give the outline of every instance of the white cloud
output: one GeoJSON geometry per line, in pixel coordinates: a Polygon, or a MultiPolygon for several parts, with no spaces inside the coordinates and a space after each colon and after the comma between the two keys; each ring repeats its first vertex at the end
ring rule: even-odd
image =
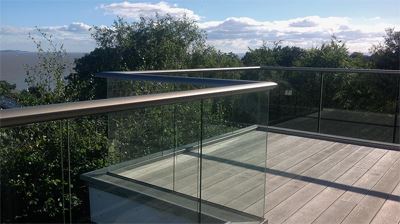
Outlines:
{"type": "Polygon", "coordinates": [[[290,27],[314,27],[319,25],[315,22],[311,20],[307,19],[303,19],[299,21],[295,21],[289,24],[290,27]]]}
{"type": "Polygon", "coordinates": [[[176,4],[172,5],[166,2],[161,2],[153,4],[154,3],[133,3],[126,1],[119,3],[103,4],[99,7],[104,10],[105,10],[106,14],[116,15],[127,18],[138,19],[141,17],[152,17],[158,14],[164,16],[168,14],[174,17],[180,17],[187,16],[187,17],[195,20],[199,20],[201,18],[191,10],[184,8],[179,8],[176,4]]]}
{"type": "MultiPolygon", "coordinates": [[[[52,35],[55,41],[63,44],[68,51],[73,52],[84,52],[89,51],[93,49],[95,45],[94,41],[91,37],[91,34],[89,30],[91,26],[81,22],[74,22],[68,25],[58,26],[53,26],[37,27],[42,31],[48,34],[52,35]]],[[[30,27],[18,27],[6,26],[4,27],[0,27],[0,37],[1,41],[0,48],[3,49],[31,50],[32,51],[36,50],[34,45],[32,41],[28,37],[30,33],[34,37],[39,38],[39,34],[36,28],[30,27]]]]}
{"type": "MultiPolygon", "coordinates": [[[[306,17],[296,18],[284,20],[268,21],[263,21],[257,20],[247,17],[230,17],[220,21],[196,21],[201,29],[205,30],[208,36],[208,43],[223,51],[230,52],[243,53],[249,48],[253,48],[260,47],[263,42],[272,42],[281,41],[282,45],[296,46],[304,48],[316,47],[330,40],[332,34],[345,41],[349,51],[360,51],[367,54],[372,45],[382,41],[386,28],[400,28],[399,24],[393,24],[387,23],[381,18],[367,18],[356,20],[345,17],[330,17],[308,16],[306,17]]],[[[94,49],[95,43],[90,34],[90,26],[81,22],[75,22],[68,25],[47,27],[38,27],[42,30],[51,34],[70,51],[90,51],[94,49]]],[[[182,16],[185,14],[197,19],[201,18],[192,11],[162,2],[156,4],[144,3],[135,3],[124,2],[120,3],[114,3],[100,6],[108,13],[113,13],[126,16],[134,19],[142,13],[148,16],[157,12],[161,15],[172,14],[175,16],[182,16]]],[[[0,49],[6,49],[35,50],[32,41],[28,39],[28,33],[35,33],[35,28],[29,28],[4,26],[6,27],[0,27],[0,49]]]]}
{"type": "Polygon", "coordinates": [[[208,42],[218,48],[225,51],[244,52],[248,47],[252,48],[259,47],[265,41],[269,42],[280,41],[285,45],[296,46],[307,48],[318,46],[325,42],[329,41],[333,34],[346,42],[350,51],[359,51],[367,53],[372,45],[381,41],[385,33],[385,29],[391,27],[399,27],[399,24],[391,24],[382,22],[381,19],[365,19],[362,21],[355,21],[346,17],[329,17],[309,16],[306,17],[274,21],[259,21],[246,17],[231,17],[221,21],[210,21],[199,23],[199,27],[205,30],[208,35],[208,42]]]}

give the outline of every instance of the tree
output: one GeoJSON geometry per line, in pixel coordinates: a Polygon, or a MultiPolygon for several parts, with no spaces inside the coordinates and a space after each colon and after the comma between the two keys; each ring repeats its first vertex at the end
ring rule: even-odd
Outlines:
{"type": "Polygon", "coordinates": [[[296,66],[311,67],[319,67],[342,68],[347,68],[351,67],[350,65],[349,54],[346,46],[344,42],[338,39],[334,36],[332,36],[331,42],[322,44],[320,47],[313,48],[307,51],[303,58],[295,64],[296,66]]]}
{"type": "MultiPolygon", "coordinates": [[[[29,36],[35,45],[37,50],[38,63],[31,66],[26,65],[26,78],[25,80],[28,86],[28,90],[29,94],[23,94],[20,96],[26,96],[28,95],[35,96],[35,103],[30,96],[27,102],[22,102],[23,104],[36,105],[61,102],[65,101],[65,84],[64,76],[73,65],[68,64],[66,58],[67,55],[63,45],[54,41],[53,36],[46,33],[37,28],[38,38],[31,34],[29,36]]],[[[25,101],[25,99],[21,97],[20,101],[25,101]]]]}
{"type": "Polygon", "coordinates": [[[260,48],[254,49],[249,49],[249,53],[247,51],[242,60],[244,64],[248,66],[255,65],[280,66],[291,66],[296,65],[297,61],[301,60],[304,55],[306,51],[298,47],[294,47],[284,46],[280,45],[280,42],[274,42],[273,47],[269,47],[265,42],[260,48]]]}
{"type": "Polygon", "coordinates": [[[120,18],[114,22],[111,27],[93,27],[93,36],[98,46],[95,50],[82,58],[77,60],[75,70],[77,72],[69,77],[69,88],[71,93],[75,92],[74,96],[81,97],[80,100],[86,99],[105,98],[106,96],[105,80],[94,77],[96,73],[101,71],[120,70],[150,70],[187,68],[190,64],[189,60],[192,53],[200,49],[203,49],[205,45],[205,34],[197,26],[194,21],[186,17],[182,18],[175,18],[171,16],[162,17],[158,16],[155,18],[141,18],[140,21],[129,23],[120,18]]]}
{"type": "MultiPolygon", "coordinates": [[[[74,213],[78,216],[84,217],[88,215],[87,189],[79,178],[80,174],[105,166],[107,154],[106,121],[102,116],[96,117],[56,121],[0,129],[0,138],[1,202],[1,220],[5,222],[62,222],[66,220],[73,221],[68,214],[74,213]]],[[[70,100],[65,93],[65,84],[64,77],[65,71],[68,67],[65,61],[66,52],[61,45],[56,44],[52,36],[38,30],[39,34],[38,38],[31,36],[37,48],[38,54],[38,63],[27,68],[26,82],[30,88],[14,95],[24,106],[29,106],[58,103],[70,100]]],[[[1,94],[12,94],[13,86],[1,82],[1,94]]]]}
{"type": "Polygon", "coordinates": [[[373,66],[372,62],[371,61],[371,57],[360,52],[355,52],[351,53],[349,57],[350,57],[351,63],[350,61],[351,67],[356,68],[372,68],[373,66]]]}
{"type": "Polygon", "coordinates": [[[13,91],[15,91],[16,86],[15,84],[11,84],[6,81],[2,80],[0,80],[0,96],[6,96],[13,95],[13,91]]]}
{"type": "Polygon", "coordinates": [[[372,52],[371,58],[376,68],[383,69],[389,69],[400,70],[400,31],[396,31],[393,29],[386,29],[386,35],[384,38],[384,42],[374,46],[371,50],[372,52]]]}

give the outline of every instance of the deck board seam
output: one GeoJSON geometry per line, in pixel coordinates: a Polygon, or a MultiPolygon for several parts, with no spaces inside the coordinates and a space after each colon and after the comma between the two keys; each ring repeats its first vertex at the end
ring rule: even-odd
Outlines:
{"type": "MultiPolygon", "coordinates": [[[[375,163],[364,172],[361,176],[356,179],[358,180],[354,180],[352,184],[350,185],[352,186],[356,183],[367,173],[387,154],[388,154],[388,151],[387,151],[378,159],[380,160],[375,161],[375,163]]],[[[311,224],[313,223],[326,211],[338,200],[339,200],[341,196],[347,192],[347,191],[348,190],[344,191],[325,209],[311,222],[311,224]]],[[[317,196],[321,194],[324,191],[321,191],[317,196]]],[[[371,154],[373,151],[374,150],[371,150],[371,154]]],[[[388,171],[390,168],[389,166],[388,171]]],[[[305,206],[304,204],[303,208],[305,206]]],[[[379,183],[379,180],[378,181],[379,183]]]]}
{"type": "MultiPolygon", "coordinates": [[[[345,148],[350,145],[344,145],[344,147],[336,152],[331,154],[324,158],[320,161],[314,164],[310,167],[302,172],[296,175],[297,176],[299,176],[307,172],[319,164],[325,161],[336,154],[337,153],[345,148]]],[[[269,194],[270,194],[278,190],[282,187],[289,183],[291,181],[295,179],[293,178],[288,178],[288,180],[272,191],[267,193],[265,197],[267,201],[267,199],[269,194]]],[[[343,160],[355,153],[358,152],[360,147],[357,147],[354,152],[348,154],[343,160]]],[[[338,162],[334,164],[331,168],[326,171],[328,171],[336,166],[336,165],[341,162],[339,160],[338,162]]],[[[272,208],[269,211],[265,212],[265,214],[272,210],[281,203],[277,203],[279,204],[276,205],[272,208]]],[[[293,193],[294,194],[298,191],[302,189],[304,186],[302,187],[293,193]]],[[[254,203],[246,208],[247,209],[257,202],[254,203]]],[[[288,199],[288,198],[280,202],[282,203],[283,202],[288,199]]],[[[368,153],[364,156],[366,156],[370,153],[368,153]]],[[[322,174],[317,177],[319,177],[324,174],[322,174]]],[[[359,159],[362,160],[360,159],[365,158],[363,157],[359,159]]],[[[341,144],[340,142],[339,144],[341,144]]]]}
{"type": "MultiPolygon", "coordinates": [[[[348,213],[342,220],[340,223],[341,224],[347,219],[347,218],[354,210],[364,199],[367,195],[368,194],[364,194],[357,204],[356,203],[353,207],[348,213]]],[[[372,190],[380,181],[390,170],[392,168],[389,168],[379,179],[368,191],[372,190]]],[[[400,159],[400,157],[398,158],[397,158],[395,162],[393,164],[397,163],[400,159]]],[[[371,222],[373,219],[370,220],[370,221],[371,222]]],[[[387,151],[386,153],[388,153],[387,151]]]]}
{"type": "MultiPolygon", "coordinates": [[[[314,168],[316,166],[327,160],[332,156],[336,154],[337,153],[334,153],[332,154],[320,161],[316,163],[307,169],[300,173],[295,176],[299,176],[314,168]]],[[[290,178],[289,180],[281,185],[277,188],[267,194],[270,194],[274,192],[289,182],[295,178],[290,178]]],[[[348,154],[343,160],[347,158],[361,149],[357,148],[354,152],[348,154]]],[[[342,161],[338,161],[336,164],[329,169],[326,171],[328,171],[333,168],[342,161]]],[[[342,150],[350,145],[347,145],[340,150],[342,150]]],[[[365,155],[366,156],[372,152],[372,151],[365,155]]],[[[322,174],[317,177],[317,178],[323,175],[324,174],[322,174]]],[[[361,160],[363,158],[362,156],[361,160]]],[[[339,149],[338,152],[340,151],[339,149]]]]}
{"type": "MultiPolygon", "coordinates": [[[[226,180],[232,178],[241,174],[244,174],[242,173],[247,171],[242,171],[238,173],[237,173],[234,175],[224,179],[217,182],[212,185],[205,188],[202,190],[205,190],[213,186],[214,185],[226,180]]],[[[285,159],[274,166],[270,168],[273,168],[282,163],[286,161],[292,157],[289,157],[285,159]]],[[[291,166],[286,169],[285,170],[289,169],[294,166],[298,164],[297,163],[292,166],[291,166]]],[[[255,157],[252,157],[246,160],[247,161],[254,158],[255,157]]],[[[265,162],[261,162],[256,165],[258,165],[262,164],[265,162]]],[[[300,149],[301,148],[297,149],[300,150],[300,149]]]]}
{"type": "MultiPolygon", "coordinates": [[[[298,192],[302,189],[311,184],[312,183],[308,183],[302,187],[295,192],[290,196],[281,202],[277,204],[274,208],[269,211],[269,212],[273,210],[273,209],[277,207],[284,202],[285,202],[291,198],[298,192]]],[[[358,160],[357,161],[354,165],[350,167],[343,172],[344,173],[333,180],[334,181],[336,180],[346,173],[352,168],[355,167],[353,166],[356,164],[368,155],[374,151],[372,149],[371,152],[368,153],[364,156],[358,160]]],[[[332,169],[337,166],[340,162],[340,161],[336,164],[330,169],[328,171],[332,169]]],[[[306,201],[308,202],[304,203],[306,204],[311,200],[315,197],[315,195],[312,199],[306,201]]],[[[283,222],[287,220],[289,218],[285,218],[283,222]]],[[[288,217],[290,217],[295,213],[293,213],[288,217]]],[[[322,176],[323,174],[319,175],[322,176]]],[[[325,188],[322,189],[326,189],[326,186],[325,188]]],[[[348,157],[347,155],[346,159],[348,157]]],[[[361,148],[363,147],[358,147],[361,148]]],[[[359,150],[361,150],[360,148],[359,150]]]]}
{"type": "MultiPolygon", "coordinates": [[[[310,155],[292,166],[285,170],[288,170],[293,167],[315,155],[316,154],[322,152],[320,151],[316,151],[315,153],[310,155]]],[[[254,190],[254,188],[250,189],[247,190],[247,191],[240,194],[237,198],[241,197],[242,196],[250,191],[254,190]]],[[[320,150],[328,150],[330,146],[332,146],[335,144],[332,144],[328,145],[322,149],[320,150]]],[[[225,203],[226,204],[231,203],[229,202],[235,201],[233,200],[235,199],[231,200],[225,203]]],[[[249,207],[254,204],[254,203],[252,204],[245,208],[245,209],[249,207]]],[[[264,174],[267,175],[267,173],[264,174]]],[[[255,203],[257,203],[256,201],[255,203]]]]}
{"type": "MultiPolygon", "coordinates": [[[[384,202],[374,216],[371,220],[370,223],[372,223],[375,219],[376,217],[382,209],[386,203],[387,201],[388,203],[388,199],[386,198],[384,202]]],[[[400,185],[400,179],[399,179],[397,184],[391,192],[392,195],[400,185]]],[[[400,224],[400,220],[399,219],[398,224],[400,224]]],[[[400,201],[397,202],[400,203],[400,201]]]]}
{"type": "MultiPolygon", "coordinates": [[[[293,213],[282,221],[282,223],[286,222],[286,220],[287,220],[291,217],[298,211],[306,205],[316,197],[322,192],[330,186],[325,186],[319,193],[315,195],[310,199],[303,204],[300,208],[296,209],[293,213]]],[[[352,166],[344,172],[343,173],[343,174],[339,176],[335,179],[334,178],[333,182],[337,180],[344,175],[351,169],[353,168],[355,164],[356,164],[371,153],[374,151],[372,149],[371,152],[370,152],[363,157],[361,158],[352,166]]],[[[298,190],[300,190],[306,187],[312,183],[309,183],[303,186],[303,187],[298,190]]],[[[358,149],[358,150],[362,150],[360,146],[358,149]]],[[[295,193],[290,196],[292,196],[299,191],[296,191],[295,193]]],[[[352,154],[351,152],[346,158],[352,154]]],[[[331,168],[333,168],[337,166],[337,164],[333,167],[331,168]]],[[[287,201],[290,197],[286,199],[287,201]]],[[[340,163],[339,161],[338,165],[340,163]]],[[[374,165],[370,166],[373,167],[373,166],[374,165]]],[[[374,164],[375,165],[376,161],[374,164]]],[[[383,158],[383,155],[382,156],[383,158]]]]}

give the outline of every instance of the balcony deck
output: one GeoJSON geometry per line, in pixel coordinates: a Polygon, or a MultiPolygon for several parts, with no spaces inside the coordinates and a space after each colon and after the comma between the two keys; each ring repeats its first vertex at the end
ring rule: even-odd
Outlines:
{"type": "MultiPolygon", "coordinates": [[[[264,162],[260,153],[265,149],[266,133],[259,131],[253,131],[203,147],[202,198],[208,201],[258,216],[264,205],[260,199],[264,196],[264,188],[261,181],[266,181],[266,191],[265,217],[270,224],[283,223],[400,223],[400,152],[382,149],[366,147],[272,133],[268,133],[267,169],[263,169],[264,162]],[[267,173],[265,180],[263,172],[267,173]]],[[[197,153],[190,151],[177,156],[175,161],[171,158],[163,159],[153,163],[131,169],[113,170],[114,174],[141,181],[196,197],[198,193],[197,170],[199,157],[197,153]],[[175,176],[171,172],[175,162],[175,176]]]]}

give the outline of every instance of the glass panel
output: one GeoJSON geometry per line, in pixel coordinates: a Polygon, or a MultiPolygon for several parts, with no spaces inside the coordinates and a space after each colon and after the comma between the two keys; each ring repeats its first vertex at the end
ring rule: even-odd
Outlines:
{"type": "MultiPolygon", "coordinates": [[[[164,82],[152,81],[128,80],[125,79],[107,78],[107,97],[110,98],[128,96],[135,96],[153,94],[170,92],[177,91],[191,90],[201,88],[205,88],[199,84],[193,84],[182,82],[177,83],[171,78],[168,83],[164,82]]],[[[191,82],[188,79],[187,82],[191,82]]]]}
{"type": "Polygon", "coordinates": [[[111,78],[107,78],[107,98],[121,97],[126,96],[134,96],[161,93],[174,91],[175,84],[171,83],[166,83],[149,81],[145,81],[131,80],[111,78]]]}
{"type": "Polygon", "coordinates": [[[397,108],[397,113],[395,115],[395,119],[396,123],[395,127],[394,134],[395,143],[400,144],[400,76],[397,76],[397,83],[398,92],[396,108],[397,108]]]}
{"type": "Polygon", "coordinates": [[[101,169],[108,165],[109,161],[107,160],[108,154],[107,124],[108,120],[106,115],[98,115],[94,116],[88,116],[72,119],[65,121],[65,127],[67,135],[66,143],[68,148],[68,152],[65,156],[69,162],[65,166],[69,170],[65,174],[66,179],[69,186],[66,191],[67,197],[67,208],[71,210],[70,219],[74,223],[84,223],[91,222],[91,208],[90,204],[88,183],[80,177],[81,175],[90,172],[101,169]]]}
{"type": "Polygon", "coordinates": [[[108,114],[108,138],[110,143],[109,150],[109,163],[113,165],[108,168],[109,172],[122,178],[126,178],[164,188],[173,190],[173,179],[174,161],[173,154],[174,144],[172,112],[170,106],[159,106],[135,110],[108,114]]]}
{"type": "Polygon", "coordinates": [[[68,155],[67,140],[67,130],[64,121],[56,121],[9,128],[4,128],[0,129],[0,138],[1,202],[1,222],[47,222],[64,222],[69,220],[69,211],[68,183],[66,173],[68,173],[68,155]]]}
{"type": "Polygon", "coordinates": [[[175,155],[174,180],[173,187],[174,191],[185,195],[185,198],[190,199],[187,202],[186,207],[197,212],[199,211],[200,189],[199,169],[200,165],[200,157],[199,153],[201,120],[201,109],[199,101],[192,102],[173,105],[174,133],[175,148],[174,155],[175,155]]]}
{"type": "Polygon", "coordinates": [[[393,142],[395,137],[394,133],[395,115],[395,104],[398,93],[396,76],[392,75],[376,74],[346,74],[340,73],[331,74],[325,74],[323,98],[323,109],[321,113],[321,133],[372,140],[388,142],[393,142]]]}
{"type": "Polygon", "coordinates": [[[198,180],[199,166],[199,159],[200,127],[200,102],[195,102],[179,104],[174,105],[175,137],[175,152],[176,158],[174,190],[198,198],[199,178],[198,180]]]}
{"type": "Polygon", "coordinates": [[[215,207],[224,211],[235,211],[229,221],[260,221],[264,215],[266,148],[267,133],[258,128],[257,124],[267,125],[268,103],[268,97],[265,92],[261,94],[249,94],[205,100],[203,106],[202,160],[201,181],[202,212],[206,214],[211,208],[215,207]],[[262,103],[260,105],[261,100],[267,100],[262,103]]]}
{"type": "MultiPolygon", "coordinates": [[[[269,122],[273,126],[298,130],[309,131],[317,131],[318,123],[317,119],[318,115],[320,84],[320,76],[314,72],[279,71],[263,70],[261,71],[254,71],[244,72],[241,77],[241,79],[246,80],[269,81],[275,82],[279,85],[270,92],[270,118],[269,122]]],[[[261,102],[266,101],[262,99],[261,102]]]]}

